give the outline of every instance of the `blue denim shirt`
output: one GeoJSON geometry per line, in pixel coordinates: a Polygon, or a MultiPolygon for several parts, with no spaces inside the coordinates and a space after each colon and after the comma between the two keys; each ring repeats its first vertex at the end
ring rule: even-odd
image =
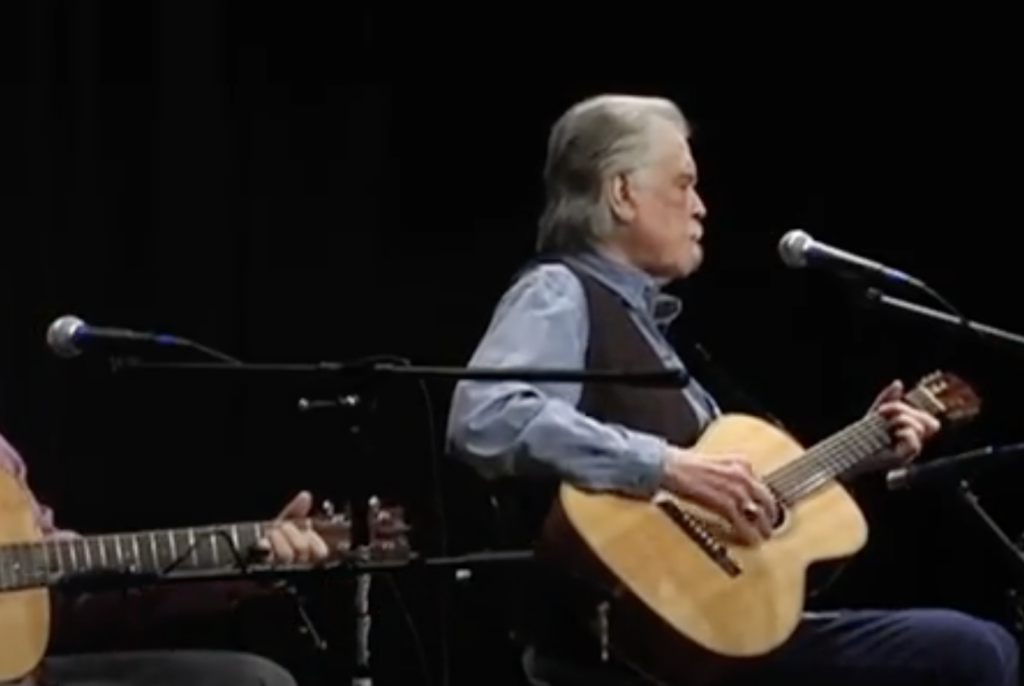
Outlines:
{"type": "MultiPolygon", "coordinates": [[[[661,480],[666,447],[664,438],[597,421],[576,409],[582,394],[581,384],[466,381],[456,385],[447,430],[448,448],[487,478],[535,473],[555,476],[585,488],[648,497],[656,493],[661,480]]],[[[503,295],[486,333],[471,359],[470,367],[497,368],[520,367],[584,369],[589,338],[588,310],[585,291],[577,276],[565,264],[548,263],[529,270],[503,295]]],[[[566,258],[571,265],[603,282],[623,299],[633,319],[668,369],[686,369],[662,332],[681,312],[680,300],[662,292],[652,276],[593,252],[566,258]]],[[[720,413],[717,403],[696,380],[683,390],[702,426],[720,413]]]]}

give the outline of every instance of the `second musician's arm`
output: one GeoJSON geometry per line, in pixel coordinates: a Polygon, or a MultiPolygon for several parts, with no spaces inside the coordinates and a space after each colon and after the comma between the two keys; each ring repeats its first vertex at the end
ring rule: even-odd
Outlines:
{"type": "MultiPolygon", "coordinates": [[[[487,478],[552,474],[583,489],[609,491],[645,498],[654,494],[662,483],[667,446],[663,438],[595,420],[576,409],[582,393],[581,384],[464,381],[455,388],[447,432],[449,449],[487,478]]],[[[565,266],[552,264],[537,267],[514,284],[500,301],[489,327],[470,362],[470,367],[493,368],[528,367],[584,370],[589,332],[586,296],[579,279],[565,266]]]]}

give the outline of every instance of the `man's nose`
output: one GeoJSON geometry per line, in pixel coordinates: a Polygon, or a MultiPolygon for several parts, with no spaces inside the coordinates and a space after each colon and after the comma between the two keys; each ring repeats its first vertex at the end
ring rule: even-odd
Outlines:
{"type": "Polygon", "coordinates": [[[707,216],[707,209],[701,196],[695,189],[693,195],[694,202],[693,205],[693,215],[695,218],[702,219],[707,216]]]}

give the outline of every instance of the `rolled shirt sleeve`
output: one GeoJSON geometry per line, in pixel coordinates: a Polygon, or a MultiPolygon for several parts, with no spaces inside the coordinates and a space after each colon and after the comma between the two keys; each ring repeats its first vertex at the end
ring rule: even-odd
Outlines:
{"type": "MultiPolygon", "coordinates": [[[[487,478],[550,473],[583,489],[615,492],[645,498],[655,494],[661,482],[667,443],[661,437],[598,421],[576,409],[582,394],[582,384],[465,381],[456,385],[447,430],[449,448],[487,478]]],[[[514,284],[499,302],[489,327],[470,362],[470,367],[491,368],[528,367],[532,368],[585,369],[589,331],[588,310],[583,286],[568,268],[556,263],[535,267],[514,284]]]]}

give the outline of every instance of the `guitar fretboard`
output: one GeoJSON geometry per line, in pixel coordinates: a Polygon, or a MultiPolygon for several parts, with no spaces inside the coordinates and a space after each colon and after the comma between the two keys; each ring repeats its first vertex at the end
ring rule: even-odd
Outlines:
{"type": "MultiPolygon", "coordinates": [[[[873,413],[809,449],[804,455],[768,476],[767,482],[773,491],[783,502],[792,503],[814,492],[836,479],[845,475],[866,461],[873,458],[892,444],[887,422],[879,415],[873,413]]],[[[905,401],[923,410],[930,410],[927,396],[921,391],[916,389],[907,394],[905,401]]]]}
{"type": "Polygon", "coordinates": [[[50,585],[68,576],[98,572],[160,574],[178,571],[214,570],[244,566],[253,546],[259,541],[270,524],[265,521],[212,526],[91,536],[21,544],[0,545],[0,591],[5,591],[50,585]]]}

